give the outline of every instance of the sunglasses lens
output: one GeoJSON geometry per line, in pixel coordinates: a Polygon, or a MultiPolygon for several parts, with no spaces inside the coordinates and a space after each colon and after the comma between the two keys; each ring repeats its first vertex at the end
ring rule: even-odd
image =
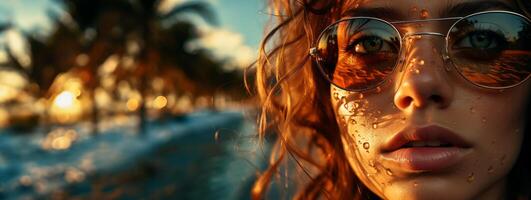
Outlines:
{"type": "Polygon", "coordinates": [[[450,31],[448,39],[448,49],[450,57],[462,75],[470,81],[478,85],[494,88],[503,88],[516,85],[524,81],[528,77],[531,72],[531,29],[530,22],[524,18],[514,14],[499,12],[493,13],[484,13],[465,18],[456,23],[450,31]]]}
{"type": "Polygon", "coordinates": [[[389,75],[393,70],[397,62],[400,46],[400,37],[396,29],[389,24],[375,19],[357,18],[355,19],[343,20],[327,28],[322,34],[318,41],[317,50],[317,62],[325,74],[333,84],[342,88],[357,91],[364,90],[373,88],[382,83],[389,75]]]}

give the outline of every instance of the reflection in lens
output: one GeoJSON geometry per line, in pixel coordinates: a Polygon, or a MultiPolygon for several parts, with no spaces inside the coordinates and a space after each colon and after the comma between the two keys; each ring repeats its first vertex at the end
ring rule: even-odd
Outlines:
{"type": "Polygon", "coordinates": [[[449,36],[449,54],[460,73],[468,80],[478,85],[496,88],[510,87],[520,83],[526,79],[531,72],[530,66],[531,60],[531,33],[530,22],[524,18],[513,14],[507,13],[500,12],[496,13],[485,13],[476,15],[459,21],[451,30],[449,36]]]}
{"type": "Polygon", "coordinates": [[[363,90],[375,87],[384,81],[387,76],[393,71],[398,58],[398,52],[400,47],[399,34],[392,26],[382,21],[374,19],[356,18],[338,22],[338,23],[325,30],[319,40],[318,47],[319,55],[318,62],[329,79],[336,85],[342,88],[352,90],[363,90]]]}

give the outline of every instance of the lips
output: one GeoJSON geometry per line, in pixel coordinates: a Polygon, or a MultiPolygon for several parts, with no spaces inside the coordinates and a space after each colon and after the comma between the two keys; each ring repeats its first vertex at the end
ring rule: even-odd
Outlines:
{"type": "Polygon", "coordinates": [[[434,125],[420,127],[409,127],[401,131],[384,144],[382,148],[382,155],[383,159],[396,165],[400,168],[407,171],[439,171],[454,165],[458,163],[464,156],[471,145],[457,134],[445,128],[434,125]]]}

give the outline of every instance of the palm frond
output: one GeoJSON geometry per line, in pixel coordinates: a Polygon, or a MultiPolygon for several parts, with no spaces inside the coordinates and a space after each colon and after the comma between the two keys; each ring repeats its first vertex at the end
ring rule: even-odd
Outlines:
{"type": "Polygon", "coordinates": [[[215,25],[219,24],[218,23],[217,18],[214,13],[214,12],[208,4],[203,2],[188,2],[179,5],[173,8],[169,11],[165,13],[159,14],[159,19],[163,19],[162,20],[170,18],[181,14],[188,13],[198,14],[201,17],[208,23],[215,25]]]}

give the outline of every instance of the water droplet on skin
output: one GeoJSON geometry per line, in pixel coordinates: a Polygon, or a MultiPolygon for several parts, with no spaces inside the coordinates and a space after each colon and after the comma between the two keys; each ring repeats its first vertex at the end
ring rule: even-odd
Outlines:
{"type": "MultiPolygon", "coordinates": [[[[357,122],[355,119],[351,119],[350,118],[349,123],[354,125],[358,123],[357,122]]],[[[358,131],[356,130],[355,130],[356,132],[358,131]]]]}
{"type": "Polygon", "coordinates": [[[503,93],[505,90],[504,89],[500,89],[499,92],[499,93],[503,93]]]}
{"type": "Polygon", "coordinates": [[[376,86],[376,91],[374,92],[379,93],[381,92],[381,87],[379,86],[377,88],[376,86]]]}
{"type": "Polygon", "coordinates": [[[367,150],[370,148],[370,144],[368,142],[364,142],[363,144],[363,148],[367,150]]]}
{"type": "Polygon", "coordinates": [[[417,187],[418,185],[417,181],[416,183],[415,181],[413,184],[414,187],[417,187]]]}
{"type": "Polygon", "coordinates": [[[489,166],[488,171],[489,174],[493,172],[494,172],[494,167],[493,166],[489,166]]]}
{"type": "Polygon", "coordinates": [[[335,100],[339,100],[339,94],[336,92],[333,93],[333,97],[335,100]]]}
{"type": "Polygon", "coordinates": [[[377,129],[378,127],[378,123],[373,123],[372,126],[373,129],[377,129]]]}
{"type": "Polygon", "coordinates": [[[414,6],[412,7],[411,8],[411,12],[417,12],[418,10],[419,9],[415,6],[414,6]]]}
{"type": "Polygon", "coordinates": [[[419,65],[424,65],[425,63],[425,61],[424,60],[420,60],[419,63],[419,65]]]}
{"type": "Polygon", "coordinates": [[[352,113],[355,112],[357,107],[358,107],[360,106],[356,104],[358,103],[351,102],[347,102],[349,103],[344,104],[344,107],[347,111],[352,113]]]}
{"type": "Polygon", "coordinates": [[[422,9],[420,13],[420,17],[421,19],[425,19],[429,17],[429,13],[426,9],[422,9]]]}
{"type": "Polygon", "coordinates": [[[475,113],[475,108],[474,107],[470,107],[469,109],[471,113],[475,113]]]}
{"type": "Polygon", "coordinates": [[[395,117],[392,115],[385,115],[381,117],[381,119],[386,121],[389,120],[393,119],[395,117]]]}
{"type": "Polygon", "coordinates": [[[416,69],[414,70],[415,74],[420,74],[420,70],[418,69],[416,69]]]}
{"type": "Polygon", "coordinates": [[[470,173],[467,178],[467,182],[471,183],[472,182],[475,180],[475,176],[474,173],[470,173]]]}
{"type": "Polygon", "coordinates": [[[375,165],[374,160],[369,160],[369,166],[371,167],[375,167],[375,165]]]}
{"type": "Polygon", "coordinates": [[[487,121],[488,120],[484,117],[481,118],[483,119],[481,119],[483,123],[486,123],[487,121]]]}
{"type": "Polygon", "coordinates": [[[393,176],[393,172],[389,169],[386,169],[386,174],[390,176],[393,176]]]}

